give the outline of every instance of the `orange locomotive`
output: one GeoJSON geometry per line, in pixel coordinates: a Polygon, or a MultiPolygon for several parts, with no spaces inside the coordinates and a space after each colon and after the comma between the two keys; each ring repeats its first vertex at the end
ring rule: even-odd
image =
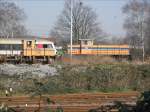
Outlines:
{"type": "Polygon", "coordinates": [[[0,38],[0,62],[8,61],[15,62],[20,62],[24,61],[22,62],[27,61],[27,62],[32,61],[30,62],[37,60],[41,60],[49,62],[49,60],[54,59],[56,55],[57,51],[53,42],[48,39],[44,38],[38,38],[34,37],[26,38],[27,37],[23,38],[23,37],[21,38],[0,38]]]}
{"type": "MultiPolygon", "coordinates": [[[[129,45],[95,45],[93,44],[93,40],[89,39],[80,39],[79,42],[80,40],[80,44],[74,45],[72,45],[72,50],[72,54],[77,55],[100,55],[115,56],[129,56],[130,54],[130,49],[129,45]]],[[[71,53],[70,49],[70,45],[68,45],[68,54],[70,54],[71,53]]]]}

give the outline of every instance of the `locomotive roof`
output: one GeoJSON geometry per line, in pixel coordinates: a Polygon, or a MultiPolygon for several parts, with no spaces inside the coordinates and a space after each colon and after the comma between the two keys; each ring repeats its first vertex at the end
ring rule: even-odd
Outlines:
{"type": "Polygon", "coordinates": [[[25,37],[17,37],[13,38],[0,38],[0,43],[5,43],[12,44],[10,43],[14,44],[12,43],[16,44],[15,43],[21,44],[21,41],[24,40],[36,40],[38,42],[43,42],[54,43],[48,38],[43,38],[29,37],[31,38],[25,37]]]}
{"type": "Polygon", "coordinates": [[[33,37],[18,37],[10,38],[6,38],[2,37],[4,38],[0,38],[0,40],[49,40],[50,42],[50,38],[45,38],[33,37]]]}

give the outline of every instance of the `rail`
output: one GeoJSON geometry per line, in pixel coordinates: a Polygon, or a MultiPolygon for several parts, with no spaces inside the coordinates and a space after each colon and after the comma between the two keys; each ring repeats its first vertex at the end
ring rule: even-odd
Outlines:
{"type": "MultiPolygon", "coordinates": [[[[112,107],[115,105],[114,103],[115,101],[119,101],[130,106],[135,106],[135,104],[139,95],[137,92],[129,92],[125,93],[89,93],[73,94],[59,95],[55,95],[47,96],[55,103],[48,105],[43,98],[43,100],[41,100],[41,112],[42,112],[47,109],[50,108],[55,110],[56,108],[61,107],[63,108],[64,112],[87,112],[91,109],[94,109],[102,107],[102,106],[107,107],[112,107]]],[[[35,111],[38,107],[38,104],[39,98],[37,97],[31,99],[31,98],[27,96],[23,96],[21,97],[0,97],[0,104],[3,103],[7,104],[10,107],[17,109],[24,109],[28,111],[26,112],[31,112],[35,111]],[[27,104],[28,106],[25,105],[27,104]]],[[[113,108],[111,108],[111,109],[110,112],[111,112],[111,110],[117,112],[117,109],[113,108]]]]}

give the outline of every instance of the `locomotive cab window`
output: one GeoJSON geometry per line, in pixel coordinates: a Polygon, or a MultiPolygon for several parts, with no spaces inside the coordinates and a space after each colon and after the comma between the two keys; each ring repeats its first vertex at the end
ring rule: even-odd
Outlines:
{"type": "Polygon", "coordinates": [[[43,44],[43,48],[48,48],[48,45],[47,44],[43,44]]]}
{"type": "Polygon", "coordinates": [[[87,45],[88,43],[88,41],[86,40],[82,41],[81,40],[81,45],[87,45]]]}
{"type": "Polygon", "coordinates": [[[32,41],[27,41],[27,47],[31,47],[32,45],[32,41]]]}
{"type": "Polygon", "coordinates": [[[50,44],[49,43],[48,48],[53,48],[52,44],[50,44]]]}

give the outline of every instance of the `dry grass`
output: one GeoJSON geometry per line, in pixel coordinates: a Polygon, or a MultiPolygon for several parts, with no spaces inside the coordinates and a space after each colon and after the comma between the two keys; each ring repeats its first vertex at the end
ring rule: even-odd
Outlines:
{"type": "Polygon", "coordinates": [[[140,59],[134,59],[131,61],[126,60],[128,59],[123,59],[123,58],[119,60],[116,59],[112,57],[108,56],[92,56],[88,55],[90,56],[73,56],[72,61],[73,62],[71,62],[70,57],[66,57],[64,56],[61,61],[62,61],[62,63],[66,64],[73,63],[71,64],[77,65],[81,65],[96,64],[111,64],[124,63],[129,64],[129,63],[137,65],[148,64],[150,64],[150,57],[146,58],[144,64],[143,61],[140,59]]]}
{"type": "Polygon", "coordinates": [[[79,65],[96,64],[107,63],[115,63],[118,61],[114,59],[114,58],[106,56],[74,56],[72,59],[72,63],[71,61],[69,57],[63,57],[62,60],[63,63],[70,63],[71,62],[72,64],[79,65]]]}
{"type": "Polygon", "coordinates": [[[143,63],[142,59],[134,59],[132,62],[132,64],[139,65],[146,64],[150,64],[150,57],[147,57],[143,63]]]}

